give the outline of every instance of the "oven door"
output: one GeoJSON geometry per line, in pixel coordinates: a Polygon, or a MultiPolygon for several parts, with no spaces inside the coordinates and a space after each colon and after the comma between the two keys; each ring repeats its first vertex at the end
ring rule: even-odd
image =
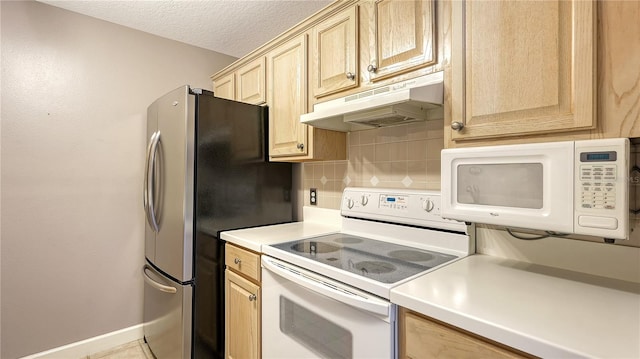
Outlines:
{"type": "Polygon", "coordinates": [[[389,302],[314,273],[267,256],[262,256],[262,358],[396,358],[396,307],[389,302]]]}

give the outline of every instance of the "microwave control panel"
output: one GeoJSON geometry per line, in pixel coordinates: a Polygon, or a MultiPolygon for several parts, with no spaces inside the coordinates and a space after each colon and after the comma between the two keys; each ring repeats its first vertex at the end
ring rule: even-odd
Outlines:
{"type": "Polygon", "coordinates": [[[574,225],[575,233],[613,238],[624,239],[628,238],[628,185],[627,181],[629,154],[629,139],[605,139],[601,140],[575,141],[575,212],[574,225]]]}

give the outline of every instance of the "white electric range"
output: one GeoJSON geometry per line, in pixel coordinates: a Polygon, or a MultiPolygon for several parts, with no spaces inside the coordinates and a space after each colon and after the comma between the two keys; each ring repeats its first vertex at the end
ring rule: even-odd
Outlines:
{"type": "Polygon", "coordinates": [[[473,229],[461,222],[440,218],[440,192],[390,189],[358,188],[347,188],[343,193],[341,208],[342,228],[340,232],[316,237],[296,240],[262,247],[262,321],[263,325],[262,348],[263,358],[298,358],[302,357],[335,358],[396,358],[396,306],[389,302],[390,290],[394,287],[474,253],[476,248],[470,234],[473,229]]]}

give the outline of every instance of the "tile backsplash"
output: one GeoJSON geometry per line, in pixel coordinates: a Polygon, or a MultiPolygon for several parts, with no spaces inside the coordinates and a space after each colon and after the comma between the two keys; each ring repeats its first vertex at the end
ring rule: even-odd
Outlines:
{"type": "Polygon", "coordinates": [[[318,207],[334,209],[339,209],[342,191],[346,186],[365,187],[423,189],[440,190],[440,152],[444,146],[444,130],[442,119],[390,127],[348,133],[348,161],[307,162],[303,164],[304,205],[310,205],[309,196],[310,188],[318,188],[318,207]]]}

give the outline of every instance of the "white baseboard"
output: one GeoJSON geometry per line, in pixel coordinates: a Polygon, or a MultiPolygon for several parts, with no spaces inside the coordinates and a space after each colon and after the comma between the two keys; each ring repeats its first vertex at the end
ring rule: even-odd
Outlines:
{"type": "Polygon", "coordinates": [[[25,357],[21,359],[58,359],[81,358],[130,342],[138,340],[143,338],[143,324],[133,326],[87,339],[25,357]]]}

